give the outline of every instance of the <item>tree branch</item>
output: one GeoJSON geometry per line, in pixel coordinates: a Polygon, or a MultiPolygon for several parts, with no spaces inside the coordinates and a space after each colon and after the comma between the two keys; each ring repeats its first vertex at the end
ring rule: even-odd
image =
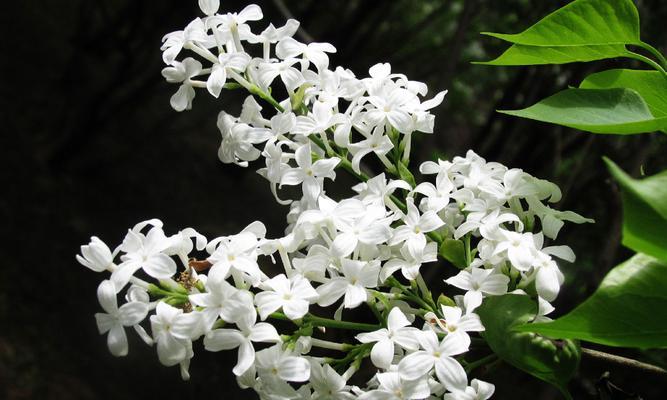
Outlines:
{"type": "Polygon", "coordinates": [[[667,370],[657,366],[645,363],[632,359],[599,351],[585,348],[582,348],[582,354],[587,357],[592,359],[614,364],[619,366],[641,370],[642,371],[660,376],[667,377],[667,370]]]}

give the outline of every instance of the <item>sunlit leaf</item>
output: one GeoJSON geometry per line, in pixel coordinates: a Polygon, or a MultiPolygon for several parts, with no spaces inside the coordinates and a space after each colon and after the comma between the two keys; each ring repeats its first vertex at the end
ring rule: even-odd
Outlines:
{"type": "Polygon", "coordinates": [[[637,91],[646,103],[652,115],[658,118],[667,116],[667,79],[659,71],[645,70],[613,69],[592,74],[585,78],[579,88],[590,89],[628,88],[637,91]]]}
{"type": "Polygon", "coordinates": [[[640,44],[638,12],[632,0],[576,0],[548,15],[521,33],[517,34],[483,33],[497,38],[517,44],[535,46],[580,46],[622,44],[640,44]]]}
{"type": "Polygon", "coordinates": [[[553,95],[527,108],[519,110],[498,110],[502,113],[560,125],[595,133],[620,134],[631,134],[656,131],[667,129],[667,117],[661,117],[657,118],[652,115],[646,103],[638,93],[631,89],[584,89],[570,88],[553,95]]]}
{"type": "Polygon", "coordinates": [[[585,62],[625,56],[628,52],[624,45],[571,46],[569,47],[555,46],[551,47],[531,46],[514,44],[501,55],[495,59],[487,62],[476,62],[476,64],[499,66],[534,65],[553,64],[562,64],[576,62],[585,62]]]}
{"type": "Polygon", "coordinates": [[[667,347],[667,318],[663,318],[667,305],[667,264],[647,255],[637,254],[627,261],[614,268],[604,279],[600,286],[592,296],[568,314],[552,322],[528,324],[515,328],[525,332],[534,332],[555,338],[577,339],[612,346],[648,348],[667,347]]]}

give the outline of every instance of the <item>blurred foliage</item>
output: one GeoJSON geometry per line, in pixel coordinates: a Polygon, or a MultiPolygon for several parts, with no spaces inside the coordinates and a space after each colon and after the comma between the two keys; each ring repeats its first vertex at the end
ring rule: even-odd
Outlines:
{"type": "MultiPolygon", "coordinates": [[[[160,366],[154,351],[133,340],[127,359],[113,359],[95,328],[93,314],[99,310],[94,296],[98,277],[75,262],[74,255],[93,233],[112,245],[121,241],[124,230],[143,218],[162,217],[169,232],[191,225],[210,237],[237,231],[254,219],[264,220],[273,236],[281,233],[285,208],[275,205],[266,183],[251,170],[220,165],[215,155],[219,140],[214,118],[221,108],[237,113],[242,97],[226,93],[218,103],[203,93],[196,97],[194,110],[178,115],[167,104],[175,87],[162,82],[159,44],[163,34],[181,28],[199,12],[195,1],[101,0],[45,0],[8,3],[1,14],[4,82],[2,86],[3,132],[0,214],[4,224],[0,294],[0,399],[196,398],[213,395],[243,399],[248,393],[239,391],[230,370],[237,356],[232,352],[210,354],[196,347],[191,382],[181,382],[177,369],[160,366]]],[[[651,175],[667,166],[664,156],[667,138],[662,136],[602,137],[498,114],[495,109],[519,109],[570,85],[578,85],[583,77],[599,69],[629,65],[618,61],[543,67],[503,68],[471,65],[470,61],[491,59],[501,53],[504,43],[480,36],[479,31],[519,32],[566,1],[402,0],[318,0],[260,1],[266,19],[257,26],[284,20],[289,14],[303,22],[301,38],[332,42],[338,50],[331,63],[348,67],[361,76],[376,62],[390,62],[394,71],[427,83],[433,93],[446,88],[450,90],[436,117],[436,134],[418,136],[416,161],[464,154],[469,147],[485,157],[559,183],[565,196],[559,206],[596,219],[597,224],[564,228],[558,242],[572,246],[579,258],[575,264],[562,266],[567,278],[556,307],[562,314],[590,294],[610,268],[630,253],[619,246],[621,220],[619,195],[604,168],[600,156],[607,155],[633,176],[651,175]]],[[[653,378],[584,360],[571,389],[576,398],[609,398],[596,394],[612,384],[649,400],[667,391],[667,386],[653,378]]],[[[479,375],[497,385],[497,398],[557,399],[557,391],[503,364],[479,375]]],[[[639,0],[643,39],[667,51],[667,2],[659,0],[639,0]]],[[[665,365],[665,353],[640,354],[629,351],[625,354],[665,365]]],[[[223,0],[223,10],[240,10],[246,3],[235,0],[223,0]]],[[[442,274],[435,268],[430,277],[434,285],[442,285],[442,274]]]]}

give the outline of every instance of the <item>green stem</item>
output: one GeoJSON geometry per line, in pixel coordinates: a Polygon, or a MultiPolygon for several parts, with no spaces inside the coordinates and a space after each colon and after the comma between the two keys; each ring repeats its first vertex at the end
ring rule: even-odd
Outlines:
{"type": "Polygon", "coordinates": [[[333,350],[341,351],[346,352],[355,347],[355,345],[344,343],[340,343],[323,340],[311,337],[311,345],[316,347],[333,350]]]}
{"type": "Polygon", "coordinates": [[[464,240],[465,248],[466,266],[469,267],[472,261],[471,246],[471,234],[469,233],[465,235],[464,240]]]}
{"type": "Polygon", "coordinates": [[[274,99],[271,95],[263,91],[256,85],[252,85],[249,90],[250,93],[258,96],[269,103],[270,104],[279,111],[284,112],[284,108],[280,105],[278,101],[274,99]]]}
{"type": "Polygon", "coordinates": [[[147,289],[148,293],[156,297],[171,297],[183,299],[187,300],[189,295],[173,291],[165,290],[153,284],[149,284],[147,289]]]}
{"type": "MultiPolygon", "coordinates": [[[[379,325],[342,321],[315,316],[311,314],[307,314],[301,319],[305,323],[310,323],[316,326],[361,331],[374,331],[381,328],[379,325]]],[[[269,317],[280,320],[290,321],[294,322],[281,312],[273,312],[269,317]]]]}
{"type": "Polygon", "coordinates": [[[428,287],[421,274],[418,274],[416,279],[417,283],[422,295],[422,298],[430,305],[432,309],[437,309],[437,307],[434,301],[433,300],[432,295],[428,287]]]}
{"type": "Polygon", "coordinates": [[[651,59],[643,55],[632,52],[628,52],[626,56],[626,57],[637,60],[649,65],[653,68],[660,72],[666,79],[667,77],[667,72],[657,63],[651,59]]]}
{"type": "Polygon", "coordinates": [[[667,59],[660,51],[649,44],[647,43],[641,42],[638,46],[643,49],[647,51],[656,57],[663,68],[663,69],[667,69],[667,59]]]}

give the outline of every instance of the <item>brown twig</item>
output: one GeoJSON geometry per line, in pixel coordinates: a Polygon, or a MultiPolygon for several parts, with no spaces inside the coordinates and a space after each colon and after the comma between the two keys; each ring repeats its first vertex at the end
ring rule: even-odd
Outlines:
{"type": "Polygon", "coordinates": [[[645,363],[632,359],[599,351],[585,348],[582,348],[582,354],[589,358],[624,367],[636,369],[660,376],[667,377],[667,370],[657,366],[645,363]]]}

